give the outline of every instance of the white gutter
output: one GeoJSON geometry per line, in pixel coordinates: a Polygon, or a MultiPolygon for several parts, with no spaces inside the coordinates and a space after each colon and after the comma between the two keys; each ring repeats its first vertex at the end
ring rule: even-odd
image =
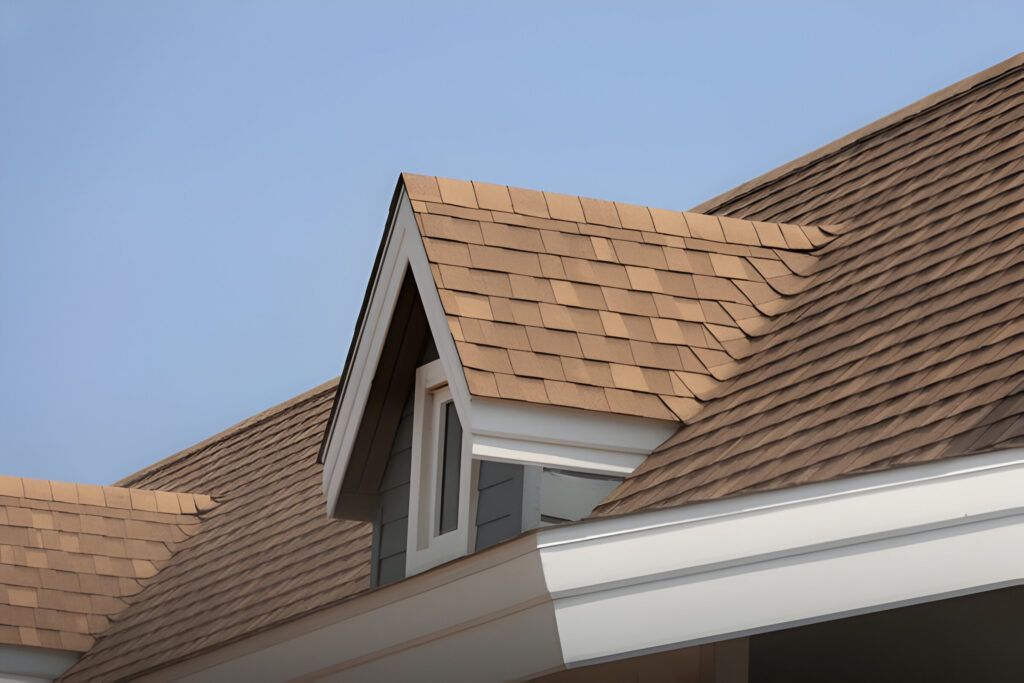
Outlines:
{"type": "Polygon", "coordinates": [[[1024,583],[1024,453],[1021,449],[944,461],[778,491],[544,529],[162,672],[153,680],[412,680],[431,681],[524,680],[549,671],[762,632],[1024,583]]]}

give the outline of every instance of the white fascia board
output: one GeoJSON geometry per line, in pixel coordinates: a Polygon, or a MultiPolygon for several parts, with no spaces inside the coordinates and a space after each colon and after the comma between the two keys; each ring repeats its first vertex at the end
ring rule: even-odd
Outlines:
{"type": "Polygon", "coordinates": [[[473,455],[480,458],[505,462],[530,464],[598,473],[625,475],[633,471],[652,450],[678,431],[678,423],[552,406],[545,406],[493,399],[475,398],[472,403],[473,417],[473,455]]]}
{"type": "Polygon", "coordinates": [[[523,680],[554,670],[735,637],[1024,583],[1024,451],[1017,450],[950,460],[782,490],[542,529],[154,674],[146,680],[183,680],[201,683],[223,680],[523,680]]]}
{"type": "Polygon", "coordinates": [[[581,665],[620,657],[622,652],[650,652],[739,636],[1021,583],[1024,578],[1024,450],[940,462],[772,492],[542,530],[538,542],[548,588],[554,601],[562,648],[567,665],[581,665]],[[607,630],[607,623],[629,623],[630,629],[607,630]]]}
{"type": "Polygon", "coordinates": [[[404,188],[391,223],[378,274],[371,286],[372,290],[363,323],[352,342],[355,346],[353,361],[327,449],[324,465],[323,490],[326,497],[328,515],[336,509],[341,487],[375,372],[380,358],[405,274],[408,268],[412,272],[428,323],[460,415],[470,415],[470,396],[460,360],[441,303],[410,202],[404,188]]]}

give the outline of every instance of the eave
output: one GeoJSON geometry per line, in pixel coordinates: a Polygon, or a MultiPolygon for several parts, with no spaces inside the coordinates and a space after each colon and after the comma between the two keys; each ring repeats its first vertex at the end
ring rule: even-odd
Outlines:
{"type": "Polygon", "coordinates": [[[1020,449],[905,468],[788,489],[541,530],[306,617],[224,649],[154,674],[144,680],[398,680],[430,670],[433,680],[522,680],[555,670],[736,637],[1020,584],[1024,579],[1024,452],[1020,449]]]}

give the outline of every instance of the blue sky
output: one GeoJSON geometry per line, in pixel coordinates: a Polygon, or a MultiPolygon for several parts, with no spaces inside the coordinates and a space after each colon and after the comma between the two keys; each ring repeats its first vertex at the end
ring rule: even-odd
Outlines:
{"type": "Polygon", "coordinates": [[[106,484],[339,373],[398,173],[402,170],[485,180],[682,210],[1023,49],[1024,4],[926,2],[660,3],[511,2],[507,3],[189,2],[59,2],[0,1],[0,473],[106,484]]]}

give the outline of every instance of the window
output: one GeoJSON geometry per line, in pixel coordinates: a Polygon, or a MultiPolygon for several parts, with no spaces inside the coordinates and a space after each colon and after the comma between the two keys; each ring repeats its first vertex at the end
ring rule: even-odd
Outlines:
{"type": "Polygon", "coordinates": [[[407,571],[411,574],[462,555],[468,551],[471,537],[469,510],[472,500],[469,483],[473,471],[469,435],[465,432],[440,361],[436,360],[417,368],[414,408],[410,498],[410,521],[408,535],[407,571]]]}
{"type": "MultiPolygon", "coordinates": [[[[524,459],[503,459],[500,453],[474,454],[474,436],[468,413],[461,413],[439,358],[417,368],[413,402],[412,443],[409,476],[409,500],[405,563],[407,577],[456,558],[512,538],[526,530],[583,519],[621,482],[621,476],[595,468],[585,471],[554,467],[524,459]]],[[[505,441],[513,446],[530,443],[505,441]]],[[[488,436],[476,434],[477,441],[488,436]]],[[[557,455],[559,445],[551,446],[557,455]]],[[[516,453],[512,447],[505,452],[516,453]]]]}
{"type": "Polygon", "coordinates": [[[460,478],[463,434],[460,420],[452,400],[447,400],[442,405],[439,418],[442,433],[440,447],[441,455],[440,472],[440,510],[438,534],[444,534],[457,529],[460,493],[460,478]]]}
{"type": "Polygon", "coordinates": [[[614,477],[555,469],[543,468],[540,477],[540,526],[576,521],[588,516],[599,503],[611,493],[623,480],[619,477],[614,477]]]}

